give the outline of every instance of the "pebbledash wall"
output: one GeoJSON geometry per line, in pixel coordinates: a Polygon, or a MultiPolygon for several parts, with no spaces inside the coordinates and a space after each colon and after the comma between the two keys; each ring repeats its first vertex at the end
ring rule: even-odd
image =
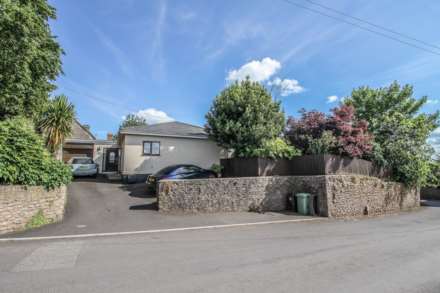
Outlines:
{"type": "Polygon", "coordinates": [[[318,199],[318,212],[320,216],[337,218],[356,217],[367,215],[377,215],[397,212],[416,208],[420,206],[420,194],[418,189],[407,188],[403,184],[385,181],[378,178],[359,175],[319,175],[315,176],[280,176],[258,177],[224,178],[185,180],[164,180],[159,184],[158,197],[159,211],[174,213],[203,213],[226,212],[255,211],[282,211],[289,208],[289,195],[301,192],[306,192],[316,195],[318,199]]]}
{"type": "Polygon", "coordinates": [[[48,191],[44,187],[38,186],[29,186],[29,187],[17,185],[0,185],[0,234],[23,230],[28,222],[40,211],[44,214],[45,218],[52,222],[60,221],[64,215],[66,200],[66,187],[64,186],[48,191]]]}

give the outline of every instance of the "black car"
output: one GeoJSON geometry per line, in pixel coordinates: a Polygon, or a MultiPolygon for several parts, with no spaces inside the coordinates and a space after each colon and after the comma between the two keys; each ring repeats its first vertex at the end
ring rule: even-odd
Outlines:
{"type": "Polygon", "coordinates": [[[217,177],[216,173],[210,170],[207,170],[194,165],[184,164],[180,164],[178,165],[172,165],[164,168],[152,175],[148,176],[147,181],[147,185],[152,191],[156,190],[157,183],[161,180],[166,179],[192,179],[209,178],[213,178],[217,177]]]}

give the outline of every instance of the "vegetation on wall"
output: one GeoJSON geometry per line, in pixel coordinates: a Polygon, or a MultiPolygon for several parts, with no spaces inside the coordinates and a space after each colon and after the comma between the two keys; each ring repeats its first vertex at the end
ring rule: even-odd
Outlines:
{"type": "Polygon", "coordinates": [[[426,185],[431,172],[431,165],[433,150],[426,140],[439,125],[439,113],[430,114],[420,113],[420,109],[427,101],[427,96],[417,99],[413,97],[413,88],[409,85],[401,86],[396,82],[387,87],[377,89],[362,87],[354,90],[344,103],[355,107],[357,116],[369,122],[369,129],[373,134],[375,144],[371,158],[379,164],[391,168],[395,180],[418,186],[426,185]]]}
{"type": "Polygon", "coordinates": [[[34,119],[38,117],[48,100],[50,92],[56,87],[52,83],[61,72],[61,59],[62,49],[51,32],[48,22],[56,17],[55,9],[48,4],[46,0],[19,1],[5,0],[0,0],[0,116],[0,120],[19,115],[34,119]]]}
{"type": "Polygon", "coordinates": [[[210,137],[218,143],[218,145],[229,151],[232,151],[235,157],[252,157],[260,150],[268,147],[268,143],[280,137],[283,130],[285,121],[284,114],[281,110],[279,102],[275,102],[268,91],[259,83],[247,79],[240,82],[235,82],[222,91],[216,98],[211,108],[206,116],[207,121],[206,130],[210,137]]]}
{"type": "Polygon", "coordinates": [[[34,129],[34,125],[24,118],[14,118],[0,121],[0,184],[40,185],[50,189],[69,183],[72,177],[70,167],[55,159],[44,146],[41,136],[36,133],[34,129]]]}

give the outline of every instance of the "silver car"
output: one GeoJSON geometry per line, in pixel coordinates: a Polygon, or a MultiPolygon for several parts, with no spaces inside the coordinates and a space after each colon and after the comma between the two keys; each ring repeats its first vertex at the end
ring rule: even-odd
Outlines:
{"type": "Polygon", "coordinates": [[[69,161],[72,169],[73,176],[96,176],[98,172],[98,165],[94,163],[92,159],[91,158],[83,157],[74,157],[69,161]]]}

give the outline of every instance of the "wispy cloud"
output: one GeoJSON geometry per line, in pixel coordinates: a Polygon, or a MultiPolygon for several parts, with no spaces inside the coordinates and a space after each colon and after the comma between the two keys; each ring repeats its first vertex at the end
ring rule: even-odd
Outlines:
{"type": "Polygon", "coordinates": [[[427,102],[427,104],[435,105],[439,103],[440,101],[439,99],[428,99],[427,102]]]}
{"type": "Polygon", "coordinates": [[[167,10],[167,2],[164,0],[158,1],[159,5],[157,17],[154,27],[154,37],[152,42],[151,59],[152,66],[153,70],[153,77],[159,80],[163,79],[166,74],[166,61],[163,54],[163,36],[166,24],[167,10]]]}
{"type": "Polygon", "coordinates": [[[273,80],[268,82],[268,86],[271,86],[275,88],[279,92],[282,97],[285,97],[291,95],[300,93],[304,91],[304,87],[300,85],[298,81],[294,79],[282,79],[278,77],[273,80]]]}
{"type": "Polygon", "coordinates": [[[327,103],[334,103],[338,101],[339,100],[338,96],[334,95],[330,96],[328,96],[327,99],[327,103]]]}
{"type": "Polygon", "coordinates": [[[133,77],[134,76],[133,72],[132,65],[128,58],[122,49],[120,49],[112,39],[104,33],[97,27],[93,25],[93,29],[98,38],[98,39],[107,50],[113,55],[114,59],[124,74],[129,77],[133,77]]]}

